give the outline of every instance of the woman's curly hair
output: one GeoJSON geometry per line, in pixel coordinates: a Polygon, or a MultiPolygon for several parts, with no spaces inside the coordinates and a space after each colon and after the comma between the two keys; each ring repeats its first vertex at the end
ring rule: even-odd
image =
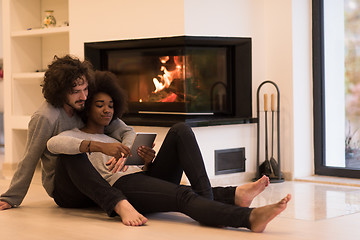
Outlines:
{"type": "Polygon", "coordinates": [[[45,73],[44,79],[41,85],[43,94],[46,101],[53,105],[55,107],[62,107],[66,101],[67,95],[77,83],[76,80],[85,76],[86,79],[89,85],[90,90],[92,85],[94,72],[93,67],[91,63],[87,61],[81,61],[77,58],[71,55],[67,55],[62,58],[55,56],[53,61],[49,66],[48,64],[48,69],[45,73]]]}
{"type": "Polygon", "coordinates": [[[118,83],[119,80],[116,75],[111,72],[107,71],[95,71],[94,83],[85,104],[85,109],[80,114],[81,117],[84,123],[86,123],[93,99],[96,94],[101,92],[107,94],[112,98],[113,102],[114,111],[112,121],[117,118],[120,118],[127,110],[127,96],[123,89],[122,89],[118,83]]]}

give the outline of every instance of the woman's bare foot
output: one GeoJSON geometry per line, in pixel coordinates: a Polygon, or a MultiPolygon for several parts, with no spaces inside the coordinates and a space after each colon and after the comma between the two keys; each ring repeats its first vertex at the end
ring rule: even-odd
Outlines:
{"type": "Polygon", "coordinates": [[[114,209],[117,214],[121,217],[123,223],[127,226],[140,226],[146,223],[148,219],[141,214],[126,200],[122,200],[118,202],[114,209]]]}
{"type": "Polygon", "coordinates": [[[264,176],[255,182],[249,183],[239,186],[236,188],[235,197],[235,205],[242,207],[249,207],[251,204],[254,198],[266,188],[269,184],[269,179],[268,177],[264,175],[264,176]]]}
{"type": "Polygon", "coordinates": [[[287,195],[287,196],[277,203],[275,204],[269,205],[262,207],[256,208],[252,210],[249,220],[251,225],[251,230],[254,232],[263,232],[269,222],[283,211],[286,209],[287,205],[291,198],[290,194],[287,195]]]}

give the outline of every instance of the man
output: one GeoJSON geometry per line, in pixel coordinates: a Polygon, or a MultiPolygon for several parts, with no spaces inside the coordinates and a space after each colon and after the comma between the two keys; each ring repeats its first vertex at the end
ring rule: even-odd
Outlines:
{"type": "MultiPolygon", "coordinates": [[[[13,207],[18,207],[22,202],[28,190],[37,165],[40,159],[42,162],[42,183],[49,196],[55,199],[56,202],[61,202],[54,194],[61,195],[61,190],[56,191],[57,187],[61,187],[61,179],[67,176],[68,172],[55,174],[57,167],[57,156],[49,152],[46,147],[47,141],[53,136],[58,134],[63,131],[78,127],[82,127],[83,123],[75,112],[83,110],[93,78],[93,74],[92,65],[86,61],[81,61],[74,57],[68,55],[61,58],[55,57],[54,61],[48,66],[42,85],[42,92],[46,100],[33,115],[29,123],[28,130],[28,134],[24,157],[19,163],[8,190],[0,196],[0,210],[4,210],[13,207]]],[[[132,128],[124,124],[121,120],[117,119],[106,129],[112,134],[109,134],[122,142],[123,148],[119,150],[125,154],[129,152],[129,148],[134,138],[135,134],[132,128]]],[[[72,171],[78,171],[79,174],[86,172],[75,168],[72,171]]],[[[117,197],[116,198],[123,199],[123,197],[117,197]]]]}

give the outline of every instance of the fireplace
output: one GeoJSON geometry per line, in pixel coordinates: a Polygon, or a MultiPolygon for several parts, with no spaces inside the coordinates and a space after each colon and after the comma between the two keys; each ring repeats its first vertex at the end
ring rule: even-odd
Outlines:
{"type": "Polygon", "coordinates": [[[179,121],[184,121],[194,126],[242,123],[252,121],[252,113],[251,44],[251,38],[178,36],[180,37],[173,37],[85,43],[85,58],[91,62],[96,69],[111,71],[118,76],[120,86],[127,92],[129,111],[122,117],[126,123],[132,125],[146,125],[169,126],[179,121]]]}

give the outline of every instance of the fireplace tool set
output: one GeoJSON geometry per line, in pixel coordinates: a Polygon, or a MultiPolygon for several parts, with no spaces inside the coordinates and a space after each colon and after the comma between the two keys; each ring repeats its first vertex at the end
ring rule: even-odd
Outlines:
{"type": "Polygon", "coordinates": [[[260,84],[257,90],[257,168],[256,179],[258,179],[265,175],[269,177],[271,183],[282,182],[284,181],[281,170],[280,157],[280,94],[278,86],[274,82],[270,81],[265,81],[260,84]],[[263,96],[263,111],[260,111],[260,98],[259,96],[261,88],[266,84],[272,84],[276,90],[276,94],[271,94],[271,107],[269,112],[268,103],[268,94],[265,93],[263,96]],[[260,131],[264,131],[265,160],[260,164],[260,131]],[[268,123],[268,117],[270,111],[271,113],[271,152],[271,156],[269,160],[269,150],[268,127],[270,120],[268,123]],[[274,137],[276,137],[277,142],[276,147],[276,159],[274,153],[274,137]],[[263,120],[265,126],[261,126],[263,120]],[[276,123],[276,129],[274,129],[274,123],[276,123]],[[275,97],[277,98],[275,101],[275,97]]]}

